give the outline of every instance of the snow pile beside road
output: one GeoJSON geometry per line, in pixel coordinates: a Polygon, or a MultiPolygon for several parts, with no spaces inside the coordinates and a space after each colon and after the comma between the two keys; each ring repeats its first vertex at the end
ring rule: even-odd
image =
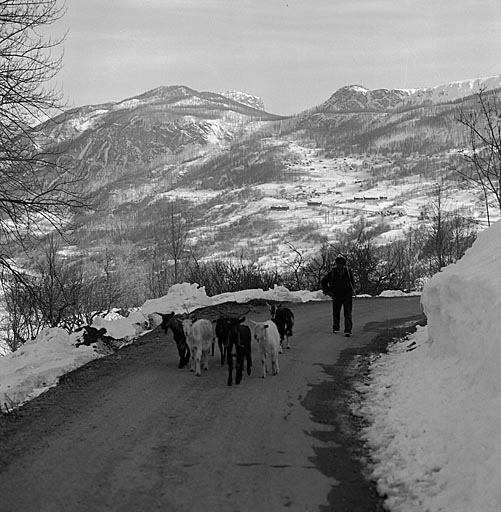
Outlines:
{"type": "Polygon", "coordinates": [[[0,358],[0,409],[9,409],[15,406],[19,406],[32,399],[56,384],[62,375],[79,367],[94,359],[105,355],[92,346],[76,346],[82,339],[82,332],[69,335],[65,330],[57,328],[43,330],[36,339],[27,342],[15,352],[0,358]]]}
{"type": "Polygon", "coordinates": [[[373,455],[373,474],[380,492],[387,495],[386,505],[392,512],[473,512],[499,512],[501,508],[501,354],[500,342],[501,325],[501,221],[479,235],[474,245],[459,262],[446,268],[425,284],[421,300],[428,320],[428,327],[420,329],[408,340],[394,344],[387,354],[377,359],[372,365],[369,385],[358,387],[365,399],[359,412],[370,421],[363,434],[373,455]]]}

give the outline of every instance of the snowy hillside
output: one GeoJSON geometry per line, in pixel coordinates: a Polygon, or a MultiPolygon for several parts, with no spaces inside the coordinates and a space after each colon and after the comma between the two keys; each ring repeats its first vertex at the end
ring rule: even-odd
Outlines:
{"type": "MultiPolygon", "coordinates": [[[[310,257],[318,250],[320,237],[324,237],[331,242],[362,218],[370,225],[384,224],[386,229],[377,240],[381,245],[404,237],[407,230],[424,222],[430,205],[430,192],[436,184],[435,178],[413,177],[396,179],[391,159],[379,157],[349,157],[327,158],[321,150],[308,147],[299,140],[280,141],[287,146],[283,180],[253,186],[254,194],[252,201],[241,202],[237,199],[242,189],[216,192],[212,190],[177,188],[165,193],[162,197],[172,199],[179,197],[198,204],[217,201],[221,204],[207,213],[204,224],[190,232],[191,244],[199,243],[212,246],[219,230],[239,226],[239,241],[235,244],[230,241],[211,253],[210,258],[222,258],[252,253],[257,255],[257,261],[265,267],[273,268],[286,266],[293,257],[289,244],[293,244],[310,257]],[[242,229],[246,218],[263,225],[262,231],[248,236],[242,229]],[[300,226],[305,227],[305,235],[301,240],[295,234],[300,226]]],[[[486,226],[481,200],[474,191],[452,187],[443,201],[443,209],[471,218],[481,230],[486,226]]],[[[264,141],[264,145],[275,145],[279,142],[275,138],[264,141]]]]}

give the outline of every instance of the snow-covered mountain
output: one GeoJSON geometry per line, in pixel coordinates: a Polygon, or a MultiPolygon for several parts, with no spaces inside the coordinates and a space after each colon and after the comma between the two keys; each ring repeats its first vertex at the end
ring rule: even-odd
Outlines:
{"type": "Polygon", "coordinates": [[[405,109],[427,105],[436,105],[458,101],[482,91],[490,91],[501,88],[501,76],[490,77],[460,81],[440,85],[426,88],[412,89],[389,89],[385,88],[370,90],[360,85],[349,85],[339,89],[325,102],[314,109],[326,113],[342,113],[358,111],[376,111],[386,112],[401,109],[405,109]]]}
{"type": "MultiPolygon", "coordinates": [[[[153,245],[152,234],[162,217],[162,203],[181,197],[188,215],[195,219],[191,240],[201,244],[203,255],[228,255],[245,251],[274,262],[283,257],[289,243],[314,247],[322,236],[332,240],[340,229],[345,230],[362,217],[387,228],[391,239],[422,218],[431,187],[439,178],[451,179],[450,169],[464,165],[456,155],[466,140],[457,120],[457,108],[475,108],[471,97],[478,89],[495,90],[501,86],[501,76],[477,80],[468,80],[422,89],[368,89],[359,85],[342,87],[323,103],[309,110],[287,118],[266,112],[261,99],[242,92],[199,92],[185,86],[160,87],[121,101],[72,109],[43,127],[65,159],[64,163],[85,170],[89,177],[85,191],[91,194],[99,208],[77,219],[80,249],[129,240],[139,250],[153,245]]],[[[453,184],[456,197],[461,198],[464,215],[477,219],[479,201],[473,192],[466,195],[453,184]]]]}
{"type": "Polygon", "coordinates": [[[237,91],[227,91],[220,94],[235,101],[239,103],[246,105],[261,111],[265,111],[265,105],[263,101],[260,97],[248,94],[243,92],[237,91]]]}
{"type": "Polygon", "coordinates": [[[178,144],[183,144],[183,134],[188,135],[187,139],[213,140],[231,130],[236,126],[240,127],[250,120],[273,120],[281,118],[264,111],[264,103],[260,98],[240,92],[232,92],[221,94],[209,92],[199,92],[185,86],[162,86],[133,97],[127,98],[121,101],[80,107],[69,110],[52,121],[46,122],[43,128],[52,139],[59,143],[64,141],[73,143],[84,135],[88,136],[90,132],[108,131],[113,125],[117,131],[123,131],[125,127],[141,124],[144,128],[157,130],[154,136],[161,140],[170,134],[178,138],[178,144]],[[215,128],[215,133],[211,133],[211,127],[215,128]]]}
{"type": "Polygon", "coordinates": [[[414,105],[421,105],[426,103],[437,104],[457,101],[468,97],[482,91],[490,91],[501,88],[501,75],[453,82],[430,87],[418,89],[408,89],[409,95],[408,99],[404,100],[405,106],[414,105]]]}

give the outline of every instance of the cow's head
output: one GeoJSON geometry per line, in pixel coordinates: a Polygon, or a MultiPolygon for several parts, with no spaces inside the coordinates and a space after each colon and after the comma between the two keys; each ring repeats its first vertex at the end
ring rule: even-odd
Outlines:
{"type": "Polygon", "coordinates": [[[167,314],[163,314],[159,313],[162,318],[161,327],[164,331],[166,334],[169,328],[171,328],[174,320],[175,314],[176,313],[172,312],[167,314]]]}
{"type": "Polygon", "coordinates": [[[270,313],[272,321],[274,319],[275,319],[278,309],[280,309],[282,305],[283,304],[272,304],[274,305],[269,305],[270,309],[270,313]]]}
{"type": "Polygon", "coordinates": [[[229,343],[238,343],[239,339],[240,332],[239,328],[241,323],[245,322],[245,316],[240,317],[236,318],[225,316],[218,318],[215,329],[216,335],[218,339],[224,346],[228,346],[229,343]]]}

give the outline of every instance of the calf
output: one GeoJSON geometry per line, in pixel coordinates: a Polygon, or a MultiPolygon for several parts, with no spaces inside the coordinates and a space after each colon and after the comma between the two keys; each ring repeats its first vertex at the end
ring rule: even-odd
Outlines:
{"type": "Polygon", "coordinates": [[[206,319],[193,320],[192,318],[187,318],[182,321],[184,331],[186,336],[186,340],[191,353],[191,366],[190,371],[195,371],[197,376],[201,376],[201,367],[207,370],[208,368],[208,359],[209,353],[214,342],[214,331],[213,324],[210,320],[206,319]]]}
{"type": "Polygon", "coordinates": [[[173,312],[168,314],[159,314],[162,318],[161,327],[167,335],[168,329],[171,329],[175,341],[177,346],[178,352],[180,358],[178,368],[182,368],[187,364],[190,359],[190,350],[186,340],[186,338],[181,319],[173,312]]]}
{"type": "Polygon", "coordinates": [[[280,336],[276,324],[271,320],[263,322],[252,322],[254,329],[254,337],[258,344],[261,356],[262,368],[262,377],[266,378],[268,360],[271,360],[272,373],[276,376],[279,372],[279,367],[278,356],[280,349],[280,336]]]}
{"type": "Polygon", "coordinates": [[[278,331],[280,335],[280,353],[281,353],[285,340],[285,345],[287,349],[291,349],[289,339],[293,334],[294,318],[294,314],[290,309],[279,304],[280,305],[271,305],[270,308],[271,320],[276,324],[278,331]]]}
{"type": "Polygon", "coordinates": [[[216,323],[216,333],[220,346],[222,361],[224,365],[223,354],[225,355],[228,365],[228,378],[227,383],[230,387],[233,382],[233,363],[235,357],[236,365],[235,383],[239,384],[242,378],[244,365],[246,361],[246,366],[247,374],[250,375],[252,366],[251,343],[251,332],[249,326],[241,324],[245,321],[245,316],[238,318],[224,317],[219,318],[216,323]]]}

